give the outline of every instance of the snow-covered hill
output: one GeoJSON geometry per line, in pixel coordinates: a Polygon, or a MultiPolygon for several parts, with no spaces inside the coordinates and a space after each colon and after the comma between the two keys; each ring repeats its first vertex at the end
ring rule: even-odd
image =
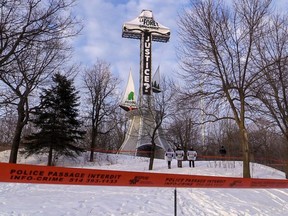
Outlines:
{"type": "MultiPolygon", "coordinates": [[[[47,185],[29,184],[0,183],[0,216],[30,216],[35,215],[56,216],[60,215],[87,216],[117,216],[121,215],[146,216],[170,216],[174,215],[174,188],[136,188],[124,187],[90,186],[47,185]]],[[[288,215],[288,189],[213,189],[177,188],[177,215],[180,216],[208,216],[213,215],[217,216],[222,215],[232,216],[247,215],[264,216],[279,215],[284,216],[288,215]]],[[[242,163],[231,161],[196,161],[196,168],[188,168],[188,162],[184,162],[183,168],[177,168],[176,161],[172,161],[172,169],[168,169],[165,160],[155,160],[154,168],[153,172],[163,173],[186,174],[242,177],[242,163]]],[[[107,154],[99,154],[96,154],[96,161],[92,163],[87,162],[88,154],[84,154],[75,161],[60,159],[57,166],[81,167],[86,168],[137,171],[148,171],[149,160],[146,158],[107,154]]],[[[285,179],[284,173],[268,167],[257,164],[251,164],[251,169],[252,177],[257,178],[270,178],[285,179]]],[[[46,164],[46,158],[34,157],[26,158],[19,158],[19,163],[36,164],[46,164]]],[[[0,162],[8,162],[9,151],[0,152],[0,162]]]]}

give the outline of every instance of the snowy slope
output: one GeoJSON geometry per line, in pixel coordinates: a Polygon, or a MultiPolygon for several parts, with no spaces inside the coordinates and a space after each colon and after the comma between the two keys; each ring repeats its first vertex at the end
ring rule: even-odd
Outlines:
{"type": "MultiPolygon", "coordinates": [[[[139,188],[119,187],[85,186],[49,185],[27,184],[0,183],[0,216],[4,216],[57,215],[74,215],[117,216],[121,215],[146,216],[166,216],[174,215],[174,188],[139,188]]],[[[288,189],[191,189],[177,188],[177,215],[182,216],[201,215],[206,216],[215,215],[225,215],[229,216],[248,215],[279,215],[283,216],[288,215],[288,189]]],[[[154,168],[153,172],[170,173],[242,177],[242,166],[241,162],[216,161],[196,161],[196,168],[188,168],[188,162],[184,162],[184,168],[176,168],[176,160],[172,161],[172,169],[168,170],[165,160],[155,160],[154,168]]],[[[95,163],[87,163],[88,154],[83,154],[83,157],[79,157],[76,161],[60,160],[57,166],[83,167],[88,168],[139,171],[148,171],[148,158],[143,158],[119,155],[97,154],[95,163]]],[[[256,164],[251,164],[252,177],[259,178],[271,178],[284,179],[284,173],[271,168],[256,164]]],[[[20,163],[40,164],[46,164],[45,158],[32,157],[27,159],[22,158],[18,159],[20,163]]],[[[9,151],[0,152],[0,162],[8,162],[9,151]]]]}

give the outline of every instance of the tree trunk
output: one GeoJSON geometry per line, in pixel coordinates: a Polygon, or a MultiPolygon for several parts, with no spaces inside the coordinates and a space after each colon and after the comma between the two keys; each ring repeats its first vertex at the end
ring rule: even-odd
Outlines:
{"type": "Polygon", "coordinates": [[[95,135],[96,133],[95,132],[95,128],[92,129],[91,140],[91,144],[90,148],[91,146],[90,155],[90,160],[88,161],[93,162],[94,160],[94,152],[96,139],[95,135]]]}
{"type": "Polygon", "coordinates": [[[49,150],[48,159],[47,167],[48,166],[52,166],[53,151],[52,145],[51,143],[49,150]]]}
{"type": "Polygon", "coordinates": [[[284,153],[285,157],[284,158],[284,163],[285,169],[284,167],[285,172],[285,176],[287,180],[288,178],[288,142],[286,141],[285,155],[284,153]]]}
{"type": "Polygon", "coordinates": [[[155,142],[153,141],[152,143],[150,157],[149,166],[149,170],[153,170],[153,166],[155,155],[155,142]]]}
{"type": "MultiPolygon", "coordinates": [[[[286,179],[288,179],[288,162],[287,155],[286,157],[286,161],[285,174],[286,179]]],[[[288,150],[287,153],[286,155],[288,154],[288,150]]]]}
{"type": "Polygon", "coordinates": [[[242,147],[243,155],[243,177],[246,178],[251,178],[250,171],[250,155],[248,139],[248,135],[247,131],[245,127],[244,126],[241,130],[240,128],[241,132],[242,147]]]}
{"type": "Polygon", "coordinates": [[[14,135],[12,144],[11,149],[9,161],[9,163],[17,163],[17,159],[18,153],[21,137],[23,127],[22,123],[18,122],[16,127],[14,135]]]}
{"type": "Polygon", "coordinates": [[[25,119],[25,115],[24,106],[23,100],[20,100],[17,111],[18,111],[18,116],[16,128],[15,130],[12,144],[11,149],[9,161],[9,163],[17,163],[18,150],[19,150],[20,143],[22,131],[25,124],[24,119],[25,119]]]}

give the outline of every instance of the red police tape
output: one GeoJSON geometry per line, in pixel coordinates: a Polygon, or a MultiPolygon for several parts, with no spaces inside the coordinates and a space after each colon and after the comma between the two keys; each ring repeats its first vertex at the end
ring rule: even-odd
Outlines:
{"type": "Polygon", "coordinates": [[[51,167],[46,166],[18,164],[0,163],[0,182],[28,183],[47,184],[87,185],[108,186],[160,187],[176,187],[199,188],[288,188],[288,180],[284,179],[268,179],[240,178],[228,177],[206,176],[169,174],[167,173],[139,172],[122,171],[108,170],[91,169],[77,168],[51,167]]]}

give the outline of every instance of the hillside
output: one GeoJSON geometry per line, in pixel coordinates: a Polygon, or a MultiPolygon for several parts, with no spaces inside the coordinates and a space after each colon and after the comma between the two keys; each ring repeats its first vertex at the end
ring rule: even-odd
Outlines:
{"type": "MultiPolygon", "coordinates": [[[[145,216],[149,215],[153,216],[174,215],[174,188],[151,188],[147,187],[141,188],[97,186],[76,186],[0,183],[0,215],[6,216],[11,215],[23,216],[34,215],[92,215],[115,216],[122,215],[145,216]]],[[[228,215],[268,215],[288,215],[288,189],[217,189],[177,188],[177,212],[179,216],[185,215],[189,216],[194,215],[228,215]]],[[[96,156],[96,161],[92,163],[87,163],[88,155],[84,154],[75,161],[62,159],[58,161],[58,166],[78,167],[99,169],[122,170],[148,172],[148,159],[146,158],[107,154],[102,154],[98,153],[96,156]]],[[[184,162],[184,168],[177,168],[175,159],[172,163],[172,169],[168,170],[165,160],[156,160],[153,172],[164,173],[241,177],[242,173],[242,163],[231,161],[196,161],[196,168],[188,168],[188,162],[184,162]]],[[[251,173],[253,178],[264,178],[285,179],[285,174],[272,168],[257,164],[251,164],[251,173]]],[[[31,157],[26,159],[19,157],[19,163],[38,164],[46,164],[45,158],[31,157]]],[[[9,157],[9,151],[0,152],[0,162],[7,162],[9,157]]]]}

